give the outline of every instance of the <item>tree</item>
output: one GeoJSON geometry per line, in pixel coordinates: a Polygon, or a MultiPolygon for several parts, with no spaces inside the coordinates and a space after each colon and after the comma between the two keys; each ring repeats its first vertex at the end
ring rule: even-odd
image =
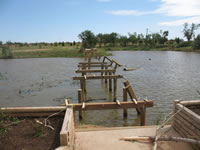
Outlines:
{"type": "Polygon", "coordinates": [[[186,37],[188,41],[188,42],[193,38],[195,38],[195,34],[194,31],[198,29],[200,25],[199,24],[197,25],[193,23],[192,24],[190,28],[188,27],[188,23],[186,23],[185,22],[183,31],[184,37],[186,37]]]}
{"type": "Polygon", "coordinates": [[[136,44],[138,40],[137,37],[137,33],[136,32],[132,33],[134,34],[128,33],[129,37],[129,41],[133,44],[132,45],[136,44]]]}
{"type": "Polygon", "coordinates": [[[194,50],[200,49],[200,33],[195,39],[192,46],[194,50]]]}
{"type": "Polygon", "coordinates": [[[97,41],[99,45],[100,49],[103,43],[104,35],[101,33],[100,32],[97,36],[97,41]]]}
{"type": "Polygon", "coordinates": [[[96,37],[93,32],[90,31],[90,30],[86,30],[82,32],[77,36],[82,40],[82,48],[91,48],[95,47],[97,41],[96,37]]]}
{"type": "Polygon", "coordinates": [[[114,32],[113,32],[109,35],[110,39],[110,44],[111,42],[113,47],[114,47],[116,43],[116,42],[118,39],[118,34],[114,32]]]}
{"type": "Polygon", "coordinates": [[[119,41],[121,46],[122,46],[126,47],[129,41],[128,37],[126,36],[120,36],[119,41]]]}

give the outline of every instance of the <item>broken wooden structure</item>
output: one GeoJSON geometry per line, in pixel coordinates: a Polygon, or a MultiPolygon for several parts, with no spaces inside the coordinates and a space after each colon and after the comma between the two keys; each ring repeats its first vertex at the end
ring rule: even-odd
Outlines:
{"type": "MultiPolygon", "coordinates": [[[[174,103],[174,114],[177,113],[174,118],[172,124],[172,126],[182,137],[187,138],[191,138],[200,140],[200,100],[190,101],[180,101],[176,100],[174,103]]],[[[200,146],[193,145],[194,149],[199,149],[200,147],[200,146]]]]}

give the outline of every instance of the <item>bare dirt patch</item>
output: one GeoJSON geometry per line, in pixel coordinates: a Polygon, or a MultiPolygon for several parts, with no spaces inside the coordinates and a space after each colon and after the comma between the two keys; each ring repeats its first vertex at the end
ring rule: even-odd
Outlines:
{"type": "MultiPolygon", "coordinates": [[[[14,125],[9,126],[9,127],[4,135],[0,133],[0,149],[3,150],[53,150],[57,147],[59,147],[59,134],[62,124],[62,119],[60,118],[53,118],[47,119],[50,121],[50,125],[55,129],[53,130],[41,124],[37,123],[35,118],[28,118],[30,119],[26,119],[20,120],[20,122],[14,125]]],[[[44,118],[37,118],[37,121],[42,122],[44,121],[44,118]]]]}

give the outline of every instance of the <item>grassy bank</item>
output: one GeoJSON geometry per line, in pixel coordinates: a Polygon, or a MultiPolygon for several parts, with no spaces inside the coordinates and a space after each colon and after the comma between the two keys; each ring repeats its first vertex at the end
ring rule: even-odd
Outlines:
{"type": "MultiPolygon", "coordinates": [[[[17,49],[11,49],[12,53],[12,57],[15,58],[40,58],[57,57],[84,57],[84,54],[80,52],[80,48],[72,47],[47,47],[41,48],[29,47],[25,47],[27,48],[17,49]]],[[[97,55],[103,56],[104,55],[111,55],[104,49],[97,49],[97,55]]],[[[3,58],[2,54],[0,52],[0,58],[3,58]]]]}
{"type": "Polygon", "coordinates": [[[191,48],[193,47],[188,46],[190,47],[171,48],[168,47],[158,48],[142,47],[110,47],[104,48],[105,50],[110,51],[183,51],[190,52],[195,51],[191,48]]]}
{"type": "MultiPolygon", "coordinates": [[[[31,47],[15,48],[11,48],[13,58],[39,58],[58,57],[84,57],[84,54],[80,52],[80,48],[73,46],[64,47],[60,46],[56,47],[52,46],[49,46],[40,48],[36,47],[31,47]]],[[[166,47],[162,48],[158,48],[140,47],[121,47],[117,46],[119,47],[107,47],[97,48],[97,55],[101,56],[106,55],[111,55],[108,51],[149,51],[185,51],[190,52],[195,51],[191,48],[193,47],[188,47],[172,48],[166,47]]],[[[2,54],[0,52],[0,58],[3,58],[2,54]]]]}

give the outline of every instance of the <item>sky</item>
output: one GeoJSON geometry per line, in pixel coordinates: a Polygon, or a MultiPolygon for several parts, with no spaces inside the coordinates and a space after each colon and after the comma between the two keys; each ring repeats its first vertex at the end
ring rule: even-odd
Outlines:
{"type": "MultiPolygon", "coordinates": [[[[70,41],[68,42],[78,41],[78,34],[85,30],[90,30],[96,34],[101,33],[107,33],[116,32],[122,35],[126,35],[134,32],[146,34],[147,28],[149,33],[169,30],[169,38],[179,37],[183,38],[183,25],[185,22],[192,23],[200,23],[200,0],[0,0],[0,41],[7,42],[5,41],[20,42],[49,42],[70,41]]],[[[197,33],[200,33],[198,30],[197,33]]]]}

